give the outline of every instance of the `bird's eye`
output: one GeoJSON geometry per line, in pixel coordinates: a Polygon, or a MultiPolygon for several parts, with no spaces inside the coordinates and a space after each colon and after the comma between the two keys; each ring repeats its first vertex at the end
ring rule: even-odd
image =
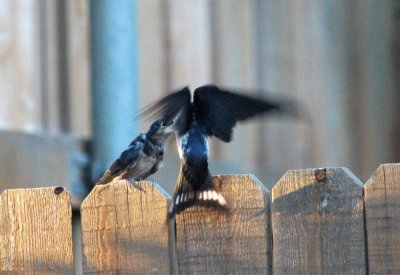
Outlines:
{"type": "Polygon", "coordinates": [[[167,127],[167,126],[165,122],[166,121],[162,121],[160,127],[163,128],[167,127]]]}

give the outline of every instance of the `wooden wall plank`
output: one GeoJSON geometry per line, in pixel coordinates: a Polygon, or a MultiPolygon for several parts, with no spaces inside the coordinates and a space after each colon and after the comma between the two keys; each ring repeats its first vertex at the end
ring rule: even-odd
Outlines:
{"type": "Polygon", "coordinates": [[[395,274],[400,272],[400,242],[398,235],[400,228],[400,163],[395,164],[384,164],[379,166],[375,172],[365,184],[365,205],[368,246],[369,274],[395,274]]]}
{"type": "Polygon", "coordinates": [[[272,190],[272,206],[271,210],[274,247],[274,255],[273,264],[274,274],[366,274],[367,267],[363,196],[363,185],[347,168],[321,168],[319,169],[290,170],[282,177],[272,190]]]}
{"type": "Polygon", "coordinates": [[[71,274],[73,270],[72,235],[72,225],[71,227],[72,214],[69,193],[61,187],[47,187],[49,188],[27,189],[16,189],[4,191],[0,196],[0,273],[7,272],[15,274],[29,273],[52,274],[71,274]]]}
{"type": "Polygon", "coordinates": [[[350,99],[352,112],[351,116],[357,129],[355,136],[354,146],[357,150],[357,160],[361,159],[364,161],[357,161],[360,177],[367,179],[375,168],[381,163],[399,160],[392,157],[393,146],[397,147],[397,143],[390,146],[393,133],[393,121],[400,121],[395,111],[395,101],[399,96],[393,82],[399,79],[393,73],[393,44],[392,29],[395,28],[394,22],[395,18],[393,1],[385,1],[377,2],[373,0],[365,1],[354,1],[353,11],[350,16],[353,20],[351,26],[353,34],[350,42],[352,46],[353,62],[349,64],[352,76],[352,90],[350,99]]]}
{"type": "Polygon", "coordinates": [[[91,134],[91,107],[89,43],[89,14],[88,1],[52,1],[38,1],[40,8],[40,19],[36,25],[40,30],[40,49],[41,95],[38,99],[42,104],[42,128],[51,133],[70,132],[74,135],[81,138],[88,138],[91,134]]]}
{"type": "Polygon", "coordinates": [[[210,274],[271,274],[271,243],[269,209],[269,191],[252,175],[227,175],[214,177],[214,180],[227,200],[231,210],[230,214],[197,207],[191,208],[176,216],[177,255],[179,274],[191,274],[195,273],[210,274]]]}
{"type": "Polygon", "coordinates": [[[137,1],[138,15],[137,13],[138,43],[139,80],[140,88],[140,108],[144,107],[168,92],[171,87],[168,86],[169,82],[168,78],[170,69],[172,69],[167,67],[168,55],[168,13],[167,9],[168,1],[160,0],[148,0],[146,1],[137,1]]]}
{"type": "Polygon", "coordinates": [[[89,20],[89,0],[69,0],[65,2],[66,23],[65,32],[67,45],[65,45],[67,62],[66,67],[67,70],[66,75],[68,83],[67,86],[67,95],[68,113],[69,117],[68,120],[68,130],[75,136],[83,138],[87,138],[91,136],[92,131],[91,118],[91,102],[90,67],[89,20]]]}
{"type": "Polygon", "coordinates": [[[354,167],[358,164],[354,160],[352,147],[354,141],[348,110],[349,79],[351,78],[348,68],[350,60],[348,43],[350,30],[349,25],[349,1],[339,1],[329,2],[308,0],[290,1],[259,0],[258,5],[258,33],[257,37],[258,41],[259,60],[258,69],[260,86],[266,90],[288,96],[299,101],[309,113],[313,123],[301,121],[279,119],[268,123],[263,132],[265,143],[259,150],[263,150],[264,159],[259,160],[275,174],[281,174],[288,169],[316,166],[335,166],[342,165],[354,167]]]}
{"type": "Polygon", "coordinates": [[[62,113],[60,92],[61,88],[60,75],[62,75],[62,70],[60,60],[60,35],[64,35],[60,28],[60,1],[45,0],[43,1],[39,1],[40,9],[40,17],[41,43],[40,48],[41,54],[42,98],[42,102],[43,106],[42,111],[43,129],[53,134],[62,132],[61,120],[62,113]]]}
{"type": "Polygon", "coordinates": [[[82,204],[81,210],[82,222],[83,273],[116,272],[126,274],[165,274],[169,272],[168,236],[168,228],[166,224],[167,202],[168,197],[157,184],[149,182],[140,182],[140,189],[132,183],[125,181],[120,181],[106,185],[96,186],[82,204]]]}
{"type": "Polygon", "coordinates": [[[391,37],[390,33],[393,28],[393,6],[392,1],[377,2],[373,0],[363,1],[319,1],[307,0],[289,1],[257,0],[257,33],[259,85],[267,90],[276,91],[299,99],[310,111],[312,118],[312,124],[294,124],[290,122],[268,122],[264,133],[265,141],[263,161],[269,169],[279,174],[288,169],[316,166],[348,166],[362,178],[366,179],[378,164],[390,158],[390,139],[393,122],[395,117],[393,103],[394,93],[392,67],[391,37]]]}
{"type": "Polygon", "coordinates": [[[189,84],[192,89],[211,82],[211,72],[210,19],[210,0],[194,0],[190,1],[182,0],[171,0],[168,5],[169,31],[169,55],[170,85],[171,89],[177,89],[189,84]]]}
{"type": "Polygon", "coordinates": [[[29,131],[27,132],[40,131],[42,124],[41,120],[42,116],[41,111],[40,72],[39,29],[38,18],[39,8],[38,1],[30,0],[24,1],[19,0],[15,1],[0,1],[0,27],[1,31],[0,48],[0,77],[1,89],[0,112],[0,128],[7,129],[29,131]]]}
{"type": "MultiPolygon", "coordinates": [[[[396,14],[397,15],[394,21],[391,29],[392,33],[392,49],[393,47],[392,57],[391,61],[393,66],[393,72],[394,92],[400,91],[400,32],[397,31],[400,29],[400,1],[398,0],[394,3],[397,3],[396,14]]],[[[392,119],[391,149],[391,159],[396,160],[400,159],[400,147],[398,146],[398,142],[400,139],[400,120],[396,119],[392,119]]],[[[400,118],[400,97],[396,96],[392,100],[393,108],[393,112],[394,118],[400,118]]]]}
{"type": "MultiPolygon", "coordinates": [[[[295,9],[296,2],[284,1],[268,1],[259,0],[256,4],[256,31],[255,42],[258,59],[257,60],[257,83],[263,91],[270,93],[297,99],[297,88],[295,82],[298,69],[296,65],[296,49],[297,45],[295,36],[297,24],[302,24],[296,16],[295,9]],[[291,18],[290,22],[286,18],[291,18]]],[[[309,166],[308,159],[311,150],[299,134],[299,128],[296,121],[272,118],[267,121],[261,129],[260,138],[263,142],[263,145],[259,144],[258,159],[261,168],[257,172],[268,178],[273,177],[275,182],[286,170],[296,168],[301,168],[309,166]]],[[[308,145],[311,141],[307,140],[308,145]]],[[[308,95],[307,91],[304,96],[308,95]]]]}
{"type": "MultiPolygon", "coordinates": [[[[243,93],[256,93],[256,59],[254,31],[255,1],[225,0],[214,1],[211,3],[212,17],[212,24],[211,28],[212,32],[212,61],[213,81],[215,84],[231,88],[243,93]]],[[[261,126],[260,121],[256,122],[253,120],[239,125],[234,132],[233,140],[229,145],[214,138],[210,147],[212,151],[212,157],[217,160],[236,163],[238,159],[243,160],[249,167],[254,166],[257,162],[257,156],[259,149],[258,130],[261,126]]]]}

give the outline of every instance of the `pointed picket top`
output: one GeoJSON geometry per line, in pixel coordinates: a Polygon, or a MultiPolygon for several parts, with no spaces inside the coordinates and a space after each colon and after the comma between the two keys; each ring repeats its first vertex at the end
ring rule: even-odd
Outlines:
{"type": "Polygon", "coordinates": [[[366,268],[365,234],[363,196],[363,184],[347,168],[320,168],[318,169],[290,170],[286,172],[272,190],[272,226],[274,242],[274,254],[273,265],[275,274],[285,274],[296,273],[308,274],[312,273],[365,274],[366,268]]]}
{"type": "Polygon", "coordinates": [[[365,185],[365,206],[368,244],[369,274],[396,274],[400,273],[400,241],[398,235],[400,231],[400,163],[380,165],[374,173],[368,180],[365,185]]]}
{"type": "Polygon", "coordinates": [[[184,211],[176,217],[176,243],[178,268],[180,274],[202,273],[207,274],[271,274],[271,245],[269,200],[269,192],[254,175],[225,175],[213,177],[217,187],[226,199],[230,208],[230,214],[201,207],[193,207],[184,211]]]}
{"type": "Polygon", "coordinates": [[[73,274],[73,263],[72,240],[72,219],[71,200],[69,192],[62,187],[46,187],[44,188],[18,189],[9,189],[4,191],[0,196],[0,273],[7,272],[15,274],[26,273],[24,272],[39,274],[73,274]]]}
{"type": "Polygon", "coordinates": [[[118,272],[134,274],[138,273],[165,274],[170,271],[168,243],[169,228],[166,222],[167,206],[169,197],[158,184],[146,181],[135,183],[123,180],[104,185],[96,185],[81,205],[82,226],[83,273],[100,272],[118,272]]]}

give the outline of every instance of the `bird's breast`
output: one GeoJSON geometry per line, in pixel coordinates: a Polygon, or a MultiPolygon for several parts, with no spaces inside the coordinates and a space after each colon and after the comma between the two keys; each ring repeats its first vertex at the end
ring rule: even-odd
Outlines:
{"type": "Polygon", "coordinates": [[[146,178],[151,172],[155,166],[160,165],[163,159],[163,158],[162,154],[161,156],[156,154],[147,154],[143,152],[142,151],[139,157],[134,166],[130,168],[128,174],[136,178],[146,178]]]}
{"type": "Polygon", "coordinates": [[[150,167],[156,163],[160,160],[160,157],[155,155],[147,155],[143,153],[142,154],[140,158],[140,162],[139,160],[137,167],[142,169],[146,169],[146,168],[150,167]]]}
{"type": "Polygon", "coordinates": [[[208,159],[208,151],[209,149],[207,136],[201,133],[188,131],[185,135],[177,138],[177,144],[180,158],[184,161],[188,161],[189,159],[206,160],[208,159]]]}
{"type": "Polygon", "coordinates": [[[180,135],[176,134],[176,142],[179,155],[180,159],[184,158],[183,157],[183,151],[187,144],[188,139],[189,135],[189,132],[188,132],[183,135],[180,135]]]}

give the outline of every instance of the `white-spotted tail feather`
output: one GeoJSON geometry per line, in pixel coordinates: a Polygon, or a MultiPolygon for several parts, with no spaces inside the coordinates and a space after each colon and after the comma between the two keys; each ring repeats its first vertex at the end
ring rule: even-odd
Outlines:
{"type": "Polygon", "coordinates": [[[193,206],[198,206],[220,210],[227,210],[228,205],[226,200],[222,194],[217,191],[213,189],[207,189],[209,190],[196,191],[184,192],[180,194],[176,195],[176,196],[171,202],[168,211],[168,217],[169,219],[173,218],[176,214],[178,214],[187,209],[193,206]]]}

